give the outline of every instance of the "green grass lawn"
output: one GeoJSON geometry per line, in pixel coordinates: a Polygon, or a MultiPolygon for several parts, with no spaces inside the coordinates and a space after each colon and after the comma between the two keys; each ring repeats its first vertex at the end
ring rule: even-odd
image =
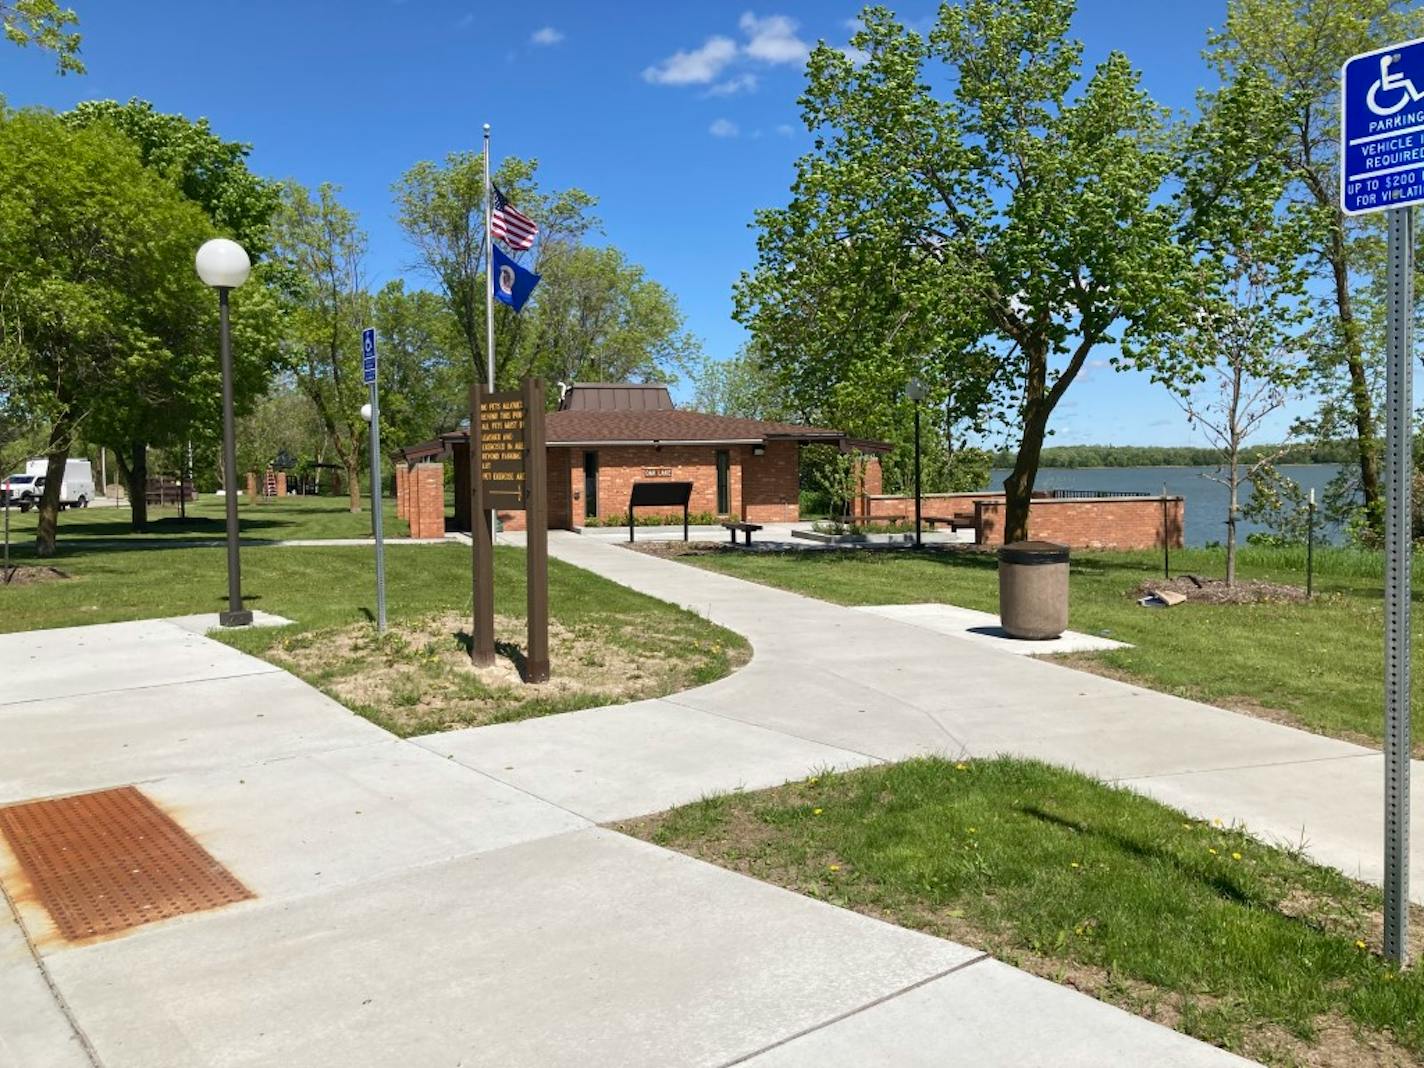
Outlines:
{"type": "Polygon", "coordinates": [[[1002,959],[1245,1055],[1280,1064],[1341,1065],[1411,1063],[1424,1053],[1424,970],[1399,972],[1379,958],[1381,893],[1286,851],[1265,846],[1239,830],[1197,821],[1154,801],[1039,762],[1005,759],[959,763],[933,759],[815,777],[768,791],[717,796],[618,829],[827,901],[984,949],[1002,959]]]}
{"type": "MultiPolygon", "coordinates": [[[[186,506],[186,518],[180,518],[178,505],[150,506],[148,531],[140,535],[131,529],[129,506],[95,507],[62,511],[59,515],[57,541],[130,539],[205,540],[224,539],[226,530],[223,498],[205,495],[186,506]]],[[[239,515],[243,540],[359,538],[372,536],[369,498],[363,498],[361,512],[351,513],[347,497],[291,496],[256,504],[240,497],[239,515]]],[[[37,525],[37,512],[22,513],[12,507],[9,516],[12,545],[33,546],[37,525]]],[[[407,536],[409,526],[395,515],[395,502],[387,497],[383,502],[383,527],[387,536],[407,536]]]]}
{"type": "MultiPolygon", "coordinates": [[[[1071,568],[1071,628],[1132,643],[1133,648],[1100,654],[1092,660],[1100,668],[1170,693],[1282,718],[1313,731],[1377,745],[1382,733],[1382,671],[1383,617],[1381,563],[1379,555],[1330,548],[1316,554],[1315,601],[1305,604],[1212,605],[1192,603],[1164,611],[1138,607],[1131,591],[1162,574],[1160,553],[1074,552],[1071,568]]],[[[695,565],[846,605],[940,602],[997,612],[997,567],[993,554],[973,552],[852,552],[717,553],[680,558],[695,565]]],[[[1247,547],[1239,555],[1240,576],[1304,586],[1304,551],[1247,547]]],[[[1199,549],[1173,552],[1173,574],[1222,575],[1222,552],[1199,549]]],[[[1415,644],[1415,707],[1424,713],[1424,649],[1415,644]]],[[[1424,744],[1424,718],[1415,719],[1414,737],[1424,744]]],[[[1424,568],[1416,568],[1415,591],[1424,590],[1424,568]]]]}
{"type": "MultiPolygon", "coordinates": [[[[397,634],[374,644],[374,561],[370,547],[259,547],[242,551],[244,604],[295,620],[295,627],[219,633],[215,636],[241,649],[283,664],[387,728],[406,735],[458,725],[519,718],[677,691],[725,675],[750,654],[745,640],[693,614],[556,560],[549,560],[549,594],[555,654],[567,649],[570,658],[553,664],[556,686],[542,688],[462,676],[459,626],[469,627],[471,591],[469,547],[452,544],[392,546],[386,552],[388,618],[397,634]],[[364,699],[356,700],[337,684],[367,669],[385,673],[364,699]],[[323,648],[340,644],[344,655],[317,661],[290,656],[298,647],[323,648]],[[411,688],[449,691],[437,706],[404,698],[411,688]],[[600,665],[619,658],[632,662],[614,684],[600,665]],[[416,632],[429,635],[405,648],[416,632]]],[[[226,605],[225,549],[217,548],[166,548],[158,538],[143,546],[107,547],[61,538],[59,554],[49,561],[71,578],[0,587],[0,632],[47,628],[217,611],[226,605]]],[[[526,606],[523,550],[496,548],[496,613],[505,622],[507,655],[517,658],[526,606]]]]}

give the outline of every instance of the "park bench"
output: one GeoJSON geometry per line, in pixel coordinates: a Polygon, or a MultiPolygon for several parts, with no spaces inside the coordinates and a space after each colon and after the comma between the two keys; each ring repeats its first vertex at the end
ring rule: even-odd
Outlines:
{"type": "Polygon", "coordinates": [[[932,529],[938,524],[948,525],[952,531],[956,532],[961,529],[973,529],[975,521],[974,513],[956,513],[952,516],[932,515],[922,515],[920,520],[932,529]]]}
{"type": "Polygon", "coordinates": [[[763,529],[762,525],[745,522],[723,522],[722,526],[729,530],[731,543],[735,546],[738,532],[744,533],[746,546],[750,546],[752,533],[763,529]]]}

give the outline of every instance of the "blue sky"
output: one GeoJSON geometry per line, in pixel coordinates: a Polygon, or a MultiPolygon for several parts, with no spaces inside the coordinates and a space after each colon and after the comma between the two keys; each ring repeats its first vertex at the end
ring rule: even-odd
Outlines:
{"type": "MultiPolygon", "coordinates": [[[[855,3],[779,2],[763,9],[743,2],[471,4],[470,0],[299,0],[220,3],[162,0],[122,3],[72,0],[81,17],[88,75],[60,77],[43,54],[0,49],[0,89],[11,106],[42,105],[62,109],[86,98],[147,98],[162,110],[209,118],[221,136],[253,143],[253,169],[271,176],[338,183],[370,234],[370,276],[375,285],[397,275],[419,279],[391,211],[390,184],[413,162],[479,146],[481,123],[492,123],[495,153],[537,157],[547,186],[578,185],[599,197],[605,235],[677,295],[691,329],[714,355],[731,355],[745,335],[731,317],[731,283],[754,262],[753,210],[786,202],[795,159],[811,144],[797,116],[804,47],[818,39],[845,44],[855,3]]],[[[1082,0],[1075,27],[1090,65],[1114,48],[1126,51],[1159,103],[1185,110],[1211,76],[1200,57],[1208,26],[1221,23],[1225,0],[1170,3],[1135,0],[1082,0]]],[[[1181,411],[1165,392],[1137,374],[1112,372],[1102,353],[1064,400],[1055,419],[1056,442],[1176,443],[1192,440],[1181,411]]],[[[928,24],[937,5],[919,0],[894,8],[910,23],[928,24]]]]}

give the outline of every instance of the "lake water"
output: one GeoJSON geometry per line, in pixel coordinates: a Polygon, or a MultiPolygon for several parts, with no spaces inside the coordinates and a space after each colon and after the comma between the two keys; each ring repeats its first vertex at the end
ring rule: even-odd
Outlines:
{"type": "MultiPolygon", "coordinates": [[[[1212,542],[1224,542],[1227,499],[1227,487],[1206,477],[1215,473],[1212,467],[1124,467],[1120,468],[1042,468],[1038,473],[1034,488],[1144,492],[1153,495],[1161,494],[1165,482],[1167,494],[1181,496],[1185,499],[1185,544],[1197,547],[1212,542]]],[[[1318,503],[1323,501],[1325,486],[1337,475],[1339,464],[1315,464],[1311,465],[1279,465],[1279,471],[1306,489],[1315,488],[1318,503]]],[[[1327,523],[1322,519],[1316,535],[1324,540],[1339,542],[1342,534],[1338,527],[1327,523]]],[[[1238,518],[1237,536],[1243,543],[1247,534],[1265,528],[1238,518]]],[[[994,469],[989,485],[996,490],[1002,489],[1002,481],[1010,472],[1005,469],[994,469]]],[[[1241,505],[1249,500],[1250,488],[1244,485],[1239,492],[1241,505]]]]}

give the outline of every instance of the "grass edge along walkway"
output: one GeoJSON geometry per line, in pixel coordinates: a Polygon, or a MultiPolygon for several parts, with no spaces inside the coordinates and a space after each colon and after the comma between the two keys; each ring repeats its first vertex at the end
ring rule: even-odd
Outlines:
{"type": "MultiPolygon", "coordinates": [[[[1204,702],[1378,749],[1383,729],[1383,638],[1382,577],[1378,555],[1334,547],[1318,551],[1314,602],[1223,605],[1192,603],[1167,610],[1138,607],[1133,591],[1163,574],[1160,553],[1075,551],[1070,568],[1070,628],[1126,642],[1132,647],[1072,658],[1068,666],[1091,670],[1186,699],[1204,702]]],[[[973,550],[870,552],[729,552],[718,547],[715,552],[678,557],[679,562],[846,606],[943,602],[981,611],[998,612],[996,560],[993,553],[973,550]]],[[[1241,576],[1304,586],[1304,550],[1246,546],[1240,553],[1241,576]]],[[[1193,549],[1173,552],[1173,573],[1220,574],[1221,552],[1193,549]]],[[[1424,642],[1415,645],[1416,756],[1424,756],[1424,642]]],[[[1416,562],[1415,597],[1424,600],[1424,557],[1416,562]]]]}
{"type": "Polygon", "coordinates": [[[619,823],[621,831],[834,904],[989,951],[1005,961],[1237,1053],[1281,1065],[1411,1064],[1424,1053],[1424,970],[1398,971],[1378,956],[1380,891],[1216,821],[1200,821],[1134,792],[1035,761],[1009,758],[975,761],[920,760],[815,776],[771,790],[719,795],[648,818],[619,823]]]}

